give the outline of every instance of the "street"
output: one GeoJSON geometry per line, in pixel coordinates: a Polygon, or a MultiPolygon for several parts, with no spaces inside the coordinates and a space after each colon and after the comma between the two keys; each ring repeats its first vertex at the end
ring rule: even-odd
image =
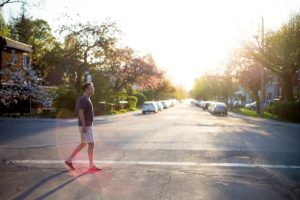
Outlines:
{"type": "Polygon", "coordinates": [[[196,199],[300,199],[300,124],[295,124],[263,119],[245,117],[236,114],[230,113],[228,117],[212,115],[193,105],[185,103],[181,103],[173,107],[157,113],[143,115],[141,111],[115,116],[96,117],[94,123],[95,143],[95,164],[104,170],[96,174],[83,171],[88,167],[86,148],[76,158],[74,164],[76,171],[71,171],[62,163],[78,143],[80,139],[76,120],[26,119],[16,119],[0,118],[0,125],[0,171],[0,199],[101,199],[106,200],[173,199],[177,200],[196,199]]]}

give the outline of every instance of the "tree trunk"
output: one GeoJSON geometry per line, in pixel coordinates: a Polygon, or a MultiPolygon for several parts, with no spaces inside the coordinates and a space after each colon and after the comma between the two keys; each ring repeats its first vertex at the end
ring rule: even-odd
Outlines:
{"type": "Polygon", "coordinates": [[[258,91],[254,90],[252,90],[252,93],[253,97],[256,102],[256,113],[258,113],[259,115],[260,111],[260,99],[258,95],[258,91]]]}
{"type": "Polygon", "coordinates": [[[77,75],[77,77],[75,83],[76,99],[75,109],[75,113],[78,114],[78,103],[81,95],[82,79],[82,75],[83,75],[82,71],[82,67],[80,66],[78,66],[77,75]]]}
{"type": "Polygon", "coordinates": [[[293,90],[292,77],[288,77],[286,78],[287,77],[283,78],[283,84],[284,82],[283,89],[283,99],[287,101],[294,101],[293,90]]]}

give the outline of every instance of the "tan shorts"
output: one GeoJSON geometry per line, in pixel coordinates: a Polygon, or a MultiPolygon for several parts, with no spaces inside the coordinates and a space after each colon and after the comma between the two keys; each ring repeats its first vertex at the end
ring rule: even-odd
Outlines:
{"type": "Polygon", "coordinates": [[[83,133],[85,132],[82,132],[83,128],[82,126],[79,126],[79,131],[81,135],[81,143],[94,143],[93,127],[94,126],[88,126],[86,127],[87,131],[88,132],[83,133]]]}

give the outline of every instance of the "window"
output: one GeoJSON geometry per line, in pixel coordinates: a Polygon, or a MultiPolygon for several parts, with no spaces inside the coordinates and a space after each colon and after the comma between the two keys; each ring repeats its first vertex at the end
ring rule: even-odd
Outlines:
{"type": "Polygon", "coordinates": [[[23,58],[23,68],[25,69],[29,69],[30,59],[27,55],[24,55],[23,58]]]}
{"type": "Polygon", "coordinates": [[[16,50],[12,49],[11,54],[11,64],[14,65],[15,63],[15,51],[16,50]]]}

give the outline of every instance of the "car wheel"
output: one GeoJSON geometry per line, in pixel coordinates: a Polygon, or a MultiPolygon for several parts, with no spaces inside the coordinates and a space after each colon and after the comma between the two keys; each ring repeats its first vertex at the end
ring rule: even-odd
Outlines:
{"type": "Polygon", "coordinates": [[[142,114],[145,114],[147,112],[143,111],[142,114]]]}

